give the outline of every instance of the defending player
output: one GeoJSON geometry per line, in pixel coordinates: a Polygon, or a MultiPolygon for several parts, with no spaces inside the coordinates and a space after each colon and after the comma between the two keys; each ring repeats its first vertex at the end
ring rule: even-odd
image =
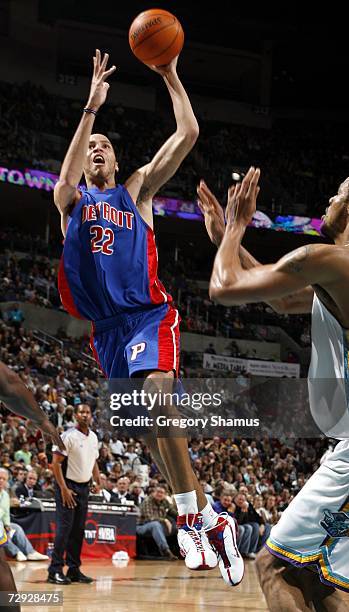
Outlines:
{"type": "MultiPolygon", "coordinates": [[[[32,393],[28,390],[19,376],[4,364],[0,362],[0,399],[10,410],[16,414],[31,420],[42,432],[52,439],[52,441],[60,446],[61,450],[64,450],[64,445],[58,433],[43,411],[39,407],[32,393]]],[[[5,593],[13,593],[17,591],[11,570],[7,562],[3,548],[7,541],[7,536],[2,522],[0,519],[0,592],[5,593]]],[[[11,611],[20,612],[20,605],[5,606],[0,605],[1,610],[5,612],[11,611]]]]}
{"type": "MultiPolygon", "coordinates": [[[[163,78],[172,100],[177,129],[159,150],[151,162],[139,169],[122,185],[116,183],[118,165],[112,145],[106,136],[92,133],[96,114],[106,99],[109,86],[106,80],[116,68],[107,69],[108,53],[102,60],[100,52],[96,50],[90,95],[81,120],[64,160],[54,195],[55,202],[60,212],[65,240],[59,275],[59,288],[63,304],[71,314],[92,321],[94,332],[92,342],[94,354],[108,379],[130,377],[142,373],[148,384],[171,388],[178,371],[179,355],[179,316],[157,275],[157,254],[153,229],[152,197],[172,177],[198,138],[199,128],[189,100],[176,72],[177,57],[166,67],[154,68],[163,78]],[[84,171],[88,190],[82,193],[77,187],[84,171]]],[[[191,467],[186,438],[176,436],[152,437],[151,450],[159,468],[172,487],[178,509],[178,541],[189,569],[211,569],[219,563],[222,575],[227,584],[235,585],[242,579],[243,562],[236,546],[236,530],[234,521],[220,517],[211,509],[191,467]]]]}
{"type": "Polygon", "coordinates": [[[312,312],[312,355],[308,378],[311,413],[318,426],[327,434],[342,439],[294,499],[271,532],[267,547],[272,556],[265,550],[259,556],[257,564],[261,584],[271,612],[292,612],[316,610],[343,612],[348,608],[335,588],[349,591],[349,541],[347,528],[349,521],[349,404],[348,387],[349,293],[347,289],[349,278],[349,177],[341,184],[337,194],[332,198],[323,218],[323,232],[334,241],[334,245],[307,245],[287,255],[274,265],[260,265],[241,245],[242,237],[255,212],[260,171],[251,167],[242,183],[229,189],[225,227],[223,211],[203,181],[198,188],[201,209],[205,216],[206,227],[213,242],[219,246],[210,282],[210,297],[225,306],[265,301],[278,312],[291,314],[312,312]],[[317,567],[321,583],[316,573],[301,568],[317,567]]]}

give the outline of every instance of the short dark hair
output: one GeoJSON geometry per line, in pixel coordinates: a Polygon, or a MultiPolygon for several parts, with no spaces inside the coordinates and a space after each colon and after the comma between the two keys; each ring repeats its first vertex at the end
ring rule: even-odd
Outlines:
{"type": "Polygon", "coordinates": [[[76,415],[79,411],[79,410],[82,406],[87,407],[88,407],[91,413],[92,413],[91,407],[86,403],[80,403],[74,406],[74,414],[76,415]]]}

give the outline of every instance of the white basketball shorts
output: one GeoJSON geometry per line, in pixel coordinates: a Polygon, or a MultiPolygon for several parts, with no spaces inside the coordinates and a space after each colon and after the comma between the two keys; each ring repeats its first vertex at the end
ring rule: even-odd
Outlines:
{"type": "Polygon", "coordinates": [[[312,476],[283,513],[278,523],[272,529],[266,546],[270,553],[299,567],[316,564],[318,569],[320,578],[323,583],[349,592],[349,440],[342,440],[336,447],[333,452],[328,455],[320,467],[312,476]]]}

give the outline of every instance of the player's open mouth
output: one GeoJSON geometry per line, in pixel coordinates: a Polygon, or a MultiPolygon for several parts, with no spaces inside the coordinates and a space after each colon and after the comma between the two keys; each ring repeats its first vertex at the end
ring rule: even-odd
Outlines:
{"type": "Polygon", "coordinates": [[[106,163],[102,155],[98,154],[93,158],[93,163],[97,165],[106,163]]]}

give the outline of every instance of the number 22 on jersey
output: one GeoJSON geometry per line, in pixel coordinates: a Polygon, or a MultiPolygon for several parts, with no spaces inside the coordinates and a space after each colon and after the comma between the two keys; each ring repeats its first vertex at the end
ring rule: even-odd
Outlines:
{"type": "Polygon", "coordinates": [[[92,253],[96,253],[101,252],[106,255],[112,255],[114,251],[113,247],[114,243],[114,231],[110,228],[105,228],[100,225],[93,225],[90,227],[91,243],[91,247],[92,253]]]}

